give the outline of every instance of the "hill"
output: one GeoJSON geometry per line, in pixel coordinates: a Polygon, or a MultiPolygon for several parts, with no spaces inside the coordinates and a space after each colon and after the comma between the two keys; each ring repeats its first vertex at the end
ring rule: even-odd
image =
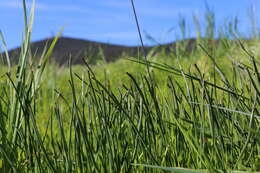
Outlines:
{"type": "MultiPolygon", "coordinates": [[[[109,62],[114,61],[123,56],[123,54],[127,54],[129,56],[138,56],[141,52],[141,47],[137,46],[127,46],[103,43],[86,40],[66,37],[62,37],[58,40],[52,55],[52,59],[59,65],[63,65],[67,64],[70,56],[71,56],[73,65],[78,64],[83,64],[83,58],[88,58],[94,60],[99,57],[103,57],[105,61],[109,62]]],[[[37,57],[41,57],[40,56],[46,46],[48,47],[50,45],[54,38],[49,38],[31,43],[31,53],[37,57]]],[[[8,52],[11,60],[13,63],[17,63],[21,49],[20,47],[13,49],[8,52]]],[[[168,51],[171,49],[176,47],[176,43],[171,43],[162,45],[154,46],[148,46],[144,48],[147,53],[151,50],[156,47],[160,49],[165,47],[168,51]]],[[[187,48],[189,51],[194,48],[195,39],[189,39],[187,48]]]]}

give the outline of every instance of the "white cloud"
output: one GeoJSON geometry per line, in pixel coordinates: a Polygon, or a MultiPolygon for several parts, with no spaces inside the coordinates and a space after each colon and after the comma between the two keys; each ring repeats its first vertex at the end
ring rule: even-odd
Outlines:
{"type": "Polygon", "coordinates": [[[105,5],[106,7],[119,8],[127,8],[131,7],[131,5],[130,1],[115,0],[107,0],[104,2],[102,2],[102,5],[105,5]]]}
{"type": "Polygon", "coordinates": [[[111,32],[103,33],[95,34],[91,34],[88,36],[93,37],[99,39],[105,38],[112,39],[127,39],[138,38],[138,33],[133,31],[126,31],[122,32],[111,32]]]}
{"type": "MultiPolygon", "coordinates": [[[[122,40],[131,40],[132,43],[135,42],[139,44],[140,40],[139,39],[138,32],[135,30],[131,31],[113,32],[100,33],[96,34],[88,34],[87,37],[89,38],[93,38],[99,40],[103,40],[107,39],[108,43],[109,41],[122,40]]],[[[173,40],[174,36],[173,34],[168,34],[163,30],[151,30],[150,32],[149,30],[149,35],[156,41],[149,40],[146,36],[144,32],[142,32],[142,36],[145,44],[149,44],[169,42],[173,40]]]]}
{"type": "Polygon", "coordinates": [[[0,7],[5,8],[22,8],[23,7],[21,2],[17,1],[4,1],[0,2],[0,7]]]}
{"type": "MultiPolygon", "coordinates": [[[[80,12],[84,12],[84,11],[80,6],[68,5],[62,5],[48,4],[40,3],[36,2],[35,6],[37,11],[60,11],[73,12],[75,11],[80,12]]],[[[18,9],[22,9],[23,7],[22,1],[18,1],[18,0],[13,1],[9,0],[10,1],[4,1],[0,2],[0,8],[7,8],[18,9]]],[[[27,7],[31,8],[32,7],[32,3],[30,2],[28,2],[26,3],[27,7]]]]}
{"type": "MultiPolygon", "coordinates": [[[[154,0],[144,0],[140,1],[136,1],[135,5],[137,13],[140,17],[149,17],[170,18],[177,17],[181,14],[185,16],[190,16],[195,12],[201,11],[201,9],[197,7],[196,7],[174,6],[171,2],[170,6],[169,3],[159,3],[154,0]]],[[[99,5],[103,5],[108,8],[113,8],[120,9],[124,10],[128,12],[132,12],[132,8],[131,3],[130,1],[114,0],[107,0],[103,1],[101,0],[99,5]]]]}

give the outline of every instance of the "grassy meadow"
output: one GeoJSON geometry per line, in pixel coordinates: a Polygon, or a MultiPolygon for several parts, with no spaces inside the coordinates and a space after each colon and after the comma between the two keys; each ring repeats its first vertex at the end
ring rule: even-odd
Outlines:
{"type": "MultiPolygon", "coordinates": [[[[246,40],[239,36],[235,22],[215,33],[213,13],[209,11],[205,15],[208,20],[207,34],[202,38],[198,29],[197,48],[187,53],[187,42],[183,39],[178,42],[176,48],[170,52],[150,52],[145,60],[143,57],[125,57],[113,63],[100,62],[95,65],[88,64],[77,66],[60,67],[54,64],[48,63],[52,51],[55,47],[55,41],[43,53],[40,61],[35,62],[30,51],[30,40],[34,14],[33,7],[29,18],[25,12],[25,23],[24,40],[18,65],[11,65],[7,55],[0,57],[5,64],[0,66],[0,172],[122,172],[126,173],[149,172],[175,172],[179,173],[222,172],[246,172],[260,172],[260,77],[259,73],[260,53],[260,42],[258,37],[253,31],[251,39],[246,40]],[[211,40],[218,36],[219,44],[211,44],[211,40]]],[[[181,20],[180,25],[184,39],[185,33],[185,20],[181,20]]],[[[194,22],[198,25],[198,18],[194,22]]]]}

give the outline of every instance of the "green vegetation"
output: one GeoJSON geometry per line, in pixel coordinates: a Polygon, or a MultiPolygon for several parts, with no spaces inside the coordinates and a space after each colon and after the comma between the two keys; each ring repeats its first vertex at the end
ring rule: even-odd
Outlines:
{"type": "MultiPolygon", "coordinates": [[[[183,173],[188,172],[253,172],[260,171],[260,122],[259,104],[260,90],[259,63],[260,53],[258,48],[260,43],[256,36],[250,41],[229,40],[227,35],[220,40],[218,44],[211,44],[212,40],[198,38],[197,43],[198,48],[189,53],[185,52],[186,42],[181,40],[175,51],[168,53],[160,52],[156,54],[150,53],[147,61],[139,57],[129,57],[110,64],[101,64],[91,67],[87,64],[83,66],[58,67],[47,62],[55,45],[55,39],[50,48],[46,48],[38,65],[32,65],[33,58],[29,48],[34,6],[32,10],[28,23],[25,9],[25,38],[22,48],[19,64],[13,67],[9,66],[1,67],[0,72],[0,172],[150,172],[161,172],[170,171],[183,173]]],[[[207,31],[209,39],[213,37],[214,17],[212,12],[207,12],[209,23],[207,31]]],[[[185,36],[185,19],[181,24],[185,36]]],[[[229,34],[235,34],[233,30],[229,34]]]]}

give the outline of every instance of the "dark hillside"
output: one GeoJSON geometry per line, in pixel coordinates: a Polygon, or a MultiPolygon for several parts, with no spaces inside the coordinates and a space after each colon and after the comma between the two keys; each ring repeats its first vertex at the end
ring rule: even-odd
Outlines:
{"type": "MultiPolygon", "coordinates": [[[[59,65],[63,65],[67,64],[70,56],[72,57],[72,64],[83,64],[83,58],[89,58],[95,61],[95,58],[104,57],[105,61],[109,62],[114,61],[121,57],[123,53],[124,53],[130,56],[136,56],[141,53],[141,48],[137,46],[125,46],[103,43],[95,42],[87,40],[70,38],[66,37],[62,37],[58,40],[52,55],[52,59],[59,65]]],[[[49,47],[54,38],[51,38],[31,43],[31,51],[33,55],[36,55],[36,57],[40,57],[40,56],[43,51],[45,46],[49,47]]],[[[13,63],[17,63],[21,48],[17,48],[9,51],[10,58],[13,63]]],[[[160,49],[165,47],[167,52],[168,51],[176,47],[176,43],[167,44],[158,46],[155,46],[160,49]]],[[[187,51],[191,51],[195,46],[195,39],[189,39],[187,46],[187,51]]],[[[146,52],[147,52],[156,47],[145,47],[146,52]]]]}

